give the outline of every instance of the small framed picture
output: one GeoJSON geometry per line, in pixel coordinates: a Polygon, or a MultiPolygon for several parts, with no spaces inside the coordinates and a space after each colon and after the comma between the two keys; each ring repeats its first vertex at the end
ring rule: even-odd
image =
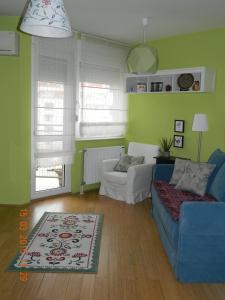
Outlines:
{"type": "Polygon", "coordinates": [[[184,130],[184,126],[185,122],[184,120],[175,120],[174,123],[174,131],[177,132],[182,132],[183,134],[184,130]]]}
{"type": "Polygon", "coordinates": [[[172,146],[179,148],[183,148],[184,144],[184,136],[180,135],[174,135],[174,145],[172,146]]]}

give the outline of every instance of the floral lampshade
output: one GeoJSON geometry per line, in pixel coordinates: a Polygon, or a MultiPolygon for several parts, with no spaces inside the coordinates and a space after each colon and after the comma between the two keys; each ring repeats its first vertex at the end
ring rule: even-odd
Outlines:
{"type": "Polygon", "coordinates": [[[63,0],[30,0],[29,4],[20,26],[21,31],[34,35],[43,37],[62,38],[69,37],[73,35],[70,24],[64,5],[63,0]]]}

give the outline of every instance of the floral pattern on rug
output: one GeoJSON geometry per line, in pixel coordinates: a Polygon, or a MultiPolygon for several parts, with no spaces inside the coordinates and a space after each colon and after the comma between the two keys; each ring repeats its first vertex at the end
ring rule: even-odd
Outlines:
{"type": "Polygon", "coordinates": [[[25,253],[21,254],[18,254],[15,260],[11,265],[8,270],[17,271],[21,270],[26,271],[50,271],[54,272],[61,271],[81,271],[96,272],[97,270],[101,232],[103,215],[99,214],[84,214],[62,213],[45,213],[40,220],[31,233],[25,253]]]}

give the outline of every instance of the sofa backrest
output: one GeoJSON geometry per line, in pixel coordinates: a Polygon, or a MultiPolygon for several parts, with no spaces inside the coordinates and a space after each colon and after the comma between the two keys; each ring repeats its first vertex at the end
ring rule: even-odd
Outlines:
{"type": "Polygon", "coordinates": [[[130,142],[129,145],[128,150],[128,154],[134,156],[144,156],[145,158],[144,164],[145,163],[150,163],[154,164],[156,160],[155,161],[154,157],[159,155],[159,146],[157,145],[145,144],[133,142],[130,142]]]}
{"type": "Polygon", "coordinates": [[[215,177],[213,182],[212,183],[210,187],[210,194],[214,197],[219,201],[225,202],[225,162],[220,168],[215,177]]]}
{"type": "Polygon", "coordinates": [[[213,172],[209,178],[207,188],[207,193],[213,196],[219,201],[225,201],[225,153],[219,149],[216,149],[208,159],[208,163],[215,164],[216,166],[213,172]]]}

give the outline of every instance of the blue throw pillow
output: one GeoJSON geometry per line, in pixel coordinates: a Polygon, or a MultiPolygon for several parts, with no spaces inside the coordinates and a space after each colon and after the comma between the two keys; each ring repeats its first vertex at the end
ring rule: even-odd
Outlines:
{"type": "Polygon", "coordinates": [[[215,197],[218,201],[225,201],[225,163],[224,163],[217,173],[215,178],[210,188],[210,194],[215,197]]]}
{"type": "Polygon", "coordinates": [[[216,149],[211,155],[208,160],[208,163],[216,165],[216,166],[213,172],[210,176],[208,181],[207,188],[206,192],[210,194],[211,194],[211,186],[220,168],[225,162],[225,153],[219,149],[216,149]]]}

